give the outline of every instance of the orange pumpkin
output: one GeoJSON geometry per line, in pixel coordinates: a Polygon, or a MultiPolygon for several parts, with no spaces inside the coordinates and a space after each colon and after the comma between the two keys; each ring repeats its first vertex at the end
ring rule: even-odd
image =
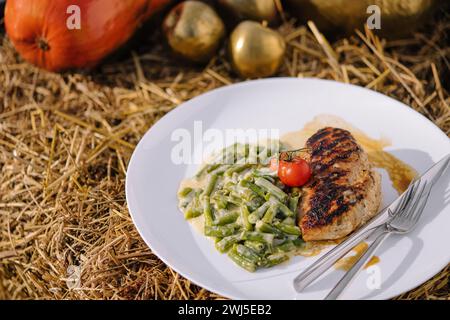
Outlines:
{"type": "Polygon", "coordinates": [[[51,71],[58,71],[76,68],[87,68],[95,66],[105,57],[129,40],[139,26],[155,12],[171,0],[8,0],[5,9],[5,25],[8,36],[21,56],[26,60],[38,66],[51,71]]]}

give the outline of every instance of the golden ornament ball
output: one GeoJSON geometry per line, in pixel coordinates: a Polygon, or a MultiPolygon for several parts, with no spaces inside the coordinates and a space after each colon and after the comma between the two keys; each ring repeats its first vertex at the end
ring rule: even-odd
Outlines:
{"type": "Polygon", "coordinates": [[[287,4],[292,8],[292,12],[302,19],[314,21],[320,30],[325,32],[337,30],[352,33],[356,29],[362,29],[371,15],[375,13],[373,5],[379,7],[380,17],[380,29],[372,29],[376,32],[384,36],[393,38],[405,35],[425,23],[437,5],[438,0],[356,0],[352,1],[346,0],[287,0],[287,4]]]}
{"type": "Polygon", "coordinates": [[[237,26],[231,34],[230,39],[230,55],[233,66],[240,75],[246,78],[254,78],[271,76],[277,71],[282,62],[286,48],[285,42],[282,36],[277,32],[254,21],[244,21],[237,26]]]}
{"type": "Polygon", "coordinates": [[[219,3],[229,11],[237,18],[242,20],[246,19],[258,21],[266,21],[271,22],[276,18],[277,14],[277,9],[274,0],[219,0],[219,3]]]}
{"type": "Polygon", "coordinates": [[[163,29],[170,46],[175,52],[188,59],[195,62],[204,62],[211,58],[215,53],[225,33],[225,26],[221,19],[213,9],[208,5],[202,2],[196,1],[185,1],[174,7],[167,15],[163,23],[163,29]]]}

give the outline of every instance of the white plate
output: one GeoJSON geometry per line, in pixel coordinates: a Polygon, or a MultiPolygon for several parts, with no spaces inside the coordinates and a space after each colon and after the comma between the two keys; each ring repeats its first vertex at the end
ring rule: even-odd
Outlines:
{"type": "MultiPolygon", "coordinates": [[[[172,149],[177,143],[170,138],[175,129],[184,128],[193,135],[194,121],[203,121],[203,130],[210,128],[222,130],[233,128],[279,129],[282,133],[300,129],[315,116],[321,114],[332,114],[340,117],[375,138],[386,136],[392,140],[392,146],[388,148],[390,152],[422,173],[450,151],[450,142],[448,137],[427,119],[400,102],[378,93],[360,87],[329,81],[314,79],[276,78],[245,82],[211,91],[181,105],[161,119],[147,132],[138,145],[129,164],[126,183],[126,195],[130,214],[141,236],[155,254],[176,271],[196,284],[226,297],[237,299],[322,299],[341,275],[343,271],[330,271],[301,294],[296,294],[292,286],[292,279],[317,258],[295,257],[288,263],[265,270],[250,273],[236,266],[228,257],[217,252],[212,242],[196,232],[184,219],[182,213],[178,210],[176,193],[181,179],[191,176],[197,170],[197,165],[175,165],[171,160],[172,149]]],[[[385,299],[393,297],[419,285],[441,270],[450,260],[450,234],[449,177],[448,173],[435,187],[419,224],[415,231],[405,236],[390,236],[377,253],[381,260],[377,267],[361,273],[344,294],[343,299],[385,299]],[[377,289],[368,288],[381,279],[381,287],[377,289]]],[[[396,197],[394,190],[389,187],[388,176],[383,173],[383,194],[385,205],[396,197]]]]}

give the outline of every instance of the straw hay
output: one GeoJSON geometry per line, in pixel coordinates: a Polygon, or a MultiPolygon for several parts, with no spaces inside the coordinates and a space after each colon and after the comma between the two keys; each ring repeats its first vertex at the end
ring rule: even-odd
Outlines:
{"type": "MultiPolygon", "coordinates": [[[[0,298],[19,299],[215,299],[220,297],[196,286],[179,276],[158,259],[142,241],[133,225],[126,207],[124,191],[125,173],[133,148],[148,128],[180,103],[214,88],[240,81],[230,69],[224,50],[205,67],[194,67],[178,62],[168,56],[157,34],[145,47],[124,60],[108,63],[89,74],[78,73],[52,74],[38,69],[20,60],[7,39],[0,37],[0,298]],[[67,270],[70,265],[81,267],[81,287],[69,290],[66,280],[69,276],[67,270]]],[[[279,29],[288,42],[288,54],[278,75],[332,79],[371,88],[402,101],[430,119],[446,133],[450,134],[449,60],[450,47],[448,40],[450,21],[442,19],[424,33],[418,33],[407,39],[392,41],[381,40],[368,31],[332,43],[323,36],[313,23],[296,28],[287,20],[279,29]]],[[[449,299],[449,265],[444,270],[422,286],[399,297],[405,299],[449,299]]]]}

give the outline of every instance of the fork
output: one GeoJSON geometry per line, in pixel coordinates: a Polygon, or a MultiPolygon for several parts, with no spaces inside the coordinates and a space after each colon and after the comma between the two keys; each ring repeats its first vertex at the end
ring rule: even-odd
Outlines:
{"type": "Polygon", "coordinates": [[[296,291],[300,292],[319,277],[328,269],[334,265],[338,260],[346,254],[359,243],[373,234],[379,234],[380,229],[384,229],[384,224],[392,219],[396,215],[403,211],[412,198],[415,187],[418,181],[428,181],[432,187],[446,170],[450,163],[450,154],[448,154],[430,168],[420,178],[414,180],[403,194],[399,198],[386,208],[380,212],[365,225],[351,235],[341,243],[326,253],[315,262],[298,275],[293,279],[293,285],[296,291]]]}
{"type": "Polygon", "coordinates": [[[413,184],[411,191],[412,199],[408,201],[404,209],[393,216],[390,211],[391,219],[375,231],[376,239],[352,267],[342,278],[324,299],[326,300],[336,300],[344,290],[350,283],[369,259],[380,246],[385,239],[391,234],[405,234],[413,230],[419,219],[427,202],[432,187],[432,183],[418,181],[418,183],[413,184]]]}
{"type": "MultiPolygon", "coordinates": [[[[340,258],[346,254],[359,243],[376,232],[383,224],[392,219],[395,214],[404,210],[407,203],[412,197],[413,187],[417,180],[414,180],[405,192],[405,194],[396,205],[393,211],[388,210],[388,217],[379,222],[375,223],[378,220],[383,217],[386,210],[384,210],[370,221],[376,220],[373,223],[375,226],[370,228],[364,227],[357,231],[346,239],[342,243],[331,250],[323,256],[312,265],[294,279],[293,283],[296,291],[300,292],[329,268],[340,258]]],[[[372,224],[372,222],[367,223],[372,224]]]]}

